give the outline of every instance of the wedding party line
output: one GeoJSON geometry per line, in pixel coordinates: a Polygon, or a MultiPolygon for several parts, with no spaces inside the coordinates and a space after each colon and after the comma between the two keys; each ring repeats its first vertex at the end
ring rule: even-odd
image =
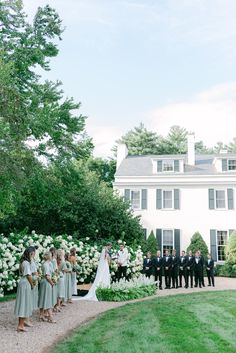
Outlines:
{"type": "MultiPolygon", "coordinates": [[[[78,292],[77,285],[77,273],[79,273],[79,267],[77,263],[76,252],[76,248],[72,248],[68,253],[61,249],[56,250],[53,246],[49,251],[45,251],[43,257],[43,261],[41,265],[35,260],[36,256],[37,246],[28,246],[25,250],[20,260],[19,271],[20,279],[18,283],[14,314],[19,320],[17,328],[17,332],[27,332],[26,327],[33,327],[31,318],[34,310],[39,310],[39,320],[45,322],[56,324],[55,314],[62,311],[64,307],[73,303],[72,296],[77,296],[78,292]]],[[[111,258],[117,262],[118,270],[116,275],[118,280],[122,277],[127,277],[127,267],[130,255],[124,244],[120,244],[120,249],[115,255],[111,253],[112,243],[107,243],[101,254],[94,282],[88,293],[85,297],[77,298],[80,300],[97,300],[96,295],[96,289],[99,287],[109,287],[111,282],[109,264],[111,258]]]]}

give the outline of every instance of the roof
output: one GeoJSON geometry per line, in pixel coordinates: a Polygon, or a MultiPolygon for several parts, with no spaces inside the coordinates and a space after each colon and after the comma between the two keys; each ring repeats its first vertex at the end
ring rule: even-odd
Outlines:
{"type": "MultiPolygon", "coordinates": [[[[220,172],[216,170],[216,169],[213,163],[216,158],[220,159],[229,158],[236,158],[236,154],[214,154],[210,155],[195,155],[195,165],[191,166],[187,164],[187,155],[155,155],[133,156],[127,156],[121,163],[116,172],[115,176],[153,176],[153,160],[166,158],[171,159],[183,159],[185,164],[184,167],[184,173],[188,175],[206,175],[219,174],[220,172]]],[[[165,175],[173,174],[173,172],[168,173],[165,171],[165,175]]],[[[157,174],[160,175],[160,173],[157,174]]]]}

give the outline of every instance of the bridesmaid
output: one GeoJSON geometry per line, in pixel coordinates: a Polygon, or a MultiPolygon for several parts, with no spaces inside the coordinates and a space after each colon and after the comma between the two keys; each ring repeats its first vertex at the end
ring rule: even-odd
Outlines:
{"type": "Polygon", "coordinates": [[[63,305],[63,301],[65,297],[65,276],[64,274],[67,267],[64,258],[64,251],[59,249],[57,252],[57,263],[59,275],[58,286],[57,284],[58,293],[57,298],[58,296],[57,303],[57,307],[60,312],[63,305]]]}
{"type": "Polygon", "coordinates": [[[65,256],[65,261],[66,265],[65,276],[64,275],[65,281],[65,301],[69,302],[67,303],[72,303],[72,286],[71,277],[72,269],[71,264],[69,260],[69,253],[66,253],[65,256]]]}
{"type": "Polygon", "coordinates": [[[18,284],[17,293],[14,311],[15,316],[19,318],[19,322],[17,328],[17,332],[25,332],[27,331],[24,326],[25,324],[25,319],[31,317],[33,309],[31,289],[34,287],[32,279],[32,275],[30,267],[30,264],[32,256],[32,251],[28,247],[24,252],[21,258],[20,262],[19,271],[21,278],[18,284]]]}
{"type": "Polygon", "coordinates": [[[51,323],[55,323],[57,322],[53,320],[52,311],[52,305],[53,301],[52,296],[53,296],[53,292],[52,287],[53,289],[54,284],[51,277],[52,277],[52,271],[51,260],[52,260],[50,251],[46,251],[44,255],[44,260],[45,260],[42,266],[42,279],[40,283],[39,296],[39,306],[38,304],[40,311],[40,320],[45,321],[47,321],[51,323]]]}
{"type": "Polygon", "coordinates": [[[57,294],[58,296],[57,281],[55,280],[58,274],[57,260],[56,255],[56,250],[53,246],[50,250],[52,258],[51,260],[52,272],[53,273],[52,278],[54,282],[54,286],[52,288],[52,303],[53,311],[55,312],[59,311],[57,309],[57,298],[58,300],[57,294]]]}
{"type": "Polygon", "coordinates": [[[30,266],[31,268],[33,284],[34,284],[34,288],[32,290],[32,298],[33,310],[37,310],[38,308],[38,282],[39,276],[38,269],[38,265],[35,260],[36,250],[39,248],[36,246],[31,246],[30,249],[32,249],[32,257],[30,266]]]}
{"type": "Polygon", "coordinates": [[[71,280],[72,282],[72,295],[77,295],[77,274],[76,269],[77,263],[76,252],[76,248],[71,248],[70,253],[69,261],[70,261],[72,268],[71,280]]]}

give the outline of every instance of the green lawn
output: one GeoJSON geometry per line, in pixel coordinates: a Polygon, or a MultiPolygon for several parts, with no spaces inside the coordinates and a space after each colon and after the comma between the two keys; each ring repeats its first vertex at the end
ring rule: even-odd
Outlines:
{"type": "Polygon", "coordinates": [[[14,300],[16,297],[16,293],[11,293],[13,294],[8,294],[3,297],[0,297],[0,303],[2,302],[11,301],[9,300],[14,300]]]}
{"type": "Polygon", "coordinates": [[[73,336],[59,344],[53,353],[171,353],[236,353],[236,291],[225,291],[223,292],[215,292],[201,293],[164,297],[142,302],[127,305],[123,307],[109,311],[93,321],[79,329],[73,336]]]}

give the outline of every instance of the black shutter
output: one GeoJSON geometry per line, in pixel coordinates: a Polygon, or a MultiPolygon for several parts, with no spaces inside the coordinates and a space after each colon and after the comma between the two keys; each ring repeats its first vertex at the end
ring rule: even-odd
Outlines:
{"type": "Polygon", "coordinates": [[[157,163],[157,172],[162,172],[162,160],[158,160],[157,163]]]}
{"type": "Polygon", "coordinates": [[[141,208],[143,209],[147,209],[147,189],[142,189],[141,191],[142,195],[141,200],[141,208]]]}
{"type": "Polygon", "coordinates": [[[160,250],[162,254],[162,229],[156,229],[156,238],[158,245],[158,247],[160,250]]]}
{"type": "Polygon", "coordinates": [[[124,197],[126,201],[130,201],[130,189],[125,189],[124,193],[124,197]]]}
{"type": "Polygon", "coordinates": [[[231,188],[230,188],[228,189],[227,190],[228,205],[228,209],[230,210],[233,210],[234,208],[234,190],[231,188]]]}
{"type": "Polygon", "coordinates": [[[216,234],[216,230],[211,229],[210,232],[210,242],[211,254],[214,261],[217,261],[217,251],[216,234]]]}
{"type": "Polygon", "coordinates": [[[175,229],[174,232],[174,248],[175,246],[177,256],[180,256],[180,229],[175,229]]]}
{"type": "Polygon", "coordinates": [[[226,159],[222,159],[222,171],[227,171],[228,169],[228,160],[226,159]]]}
{"type": "Polygon", "coordinates": [[[174,209],[180,209],[180,190],[178,189],[174,189],[174,209]]]}
{"type": "Polygon", "coordinates": [[[175,172],[179,172],[180,168],[179,164],[180,166],[180,164],[179,160],[174,160],[174,170],[175,172]]]}
{"type": "Polygon", "coordinates": [[[162,209],[162,190],[160,189],[156,189],[156,209],[162,209]]]}
{"type": "Polygon", "coordinates": [[[209,209],[214,209],[215,207],[215,193],[214,189],[210,189],[208,190],[209,202],[209,209]]]}

